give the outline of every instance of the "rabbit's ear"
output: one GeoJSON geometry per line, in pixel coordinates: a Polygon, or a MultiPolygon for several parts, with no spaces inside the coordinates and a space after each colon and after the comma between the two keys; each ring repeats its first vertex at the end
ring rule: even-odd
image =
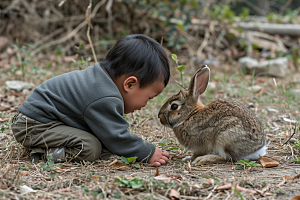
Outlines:
{"type": "Polygon", "coordinates": [[[206,65],[202,65],[197,71],[192,78],[189,87],[189,95],[195,97],[197,97],[203,93],[204,93],[207,87],[210,77],[210,70],[208,66],[206,65]]]}

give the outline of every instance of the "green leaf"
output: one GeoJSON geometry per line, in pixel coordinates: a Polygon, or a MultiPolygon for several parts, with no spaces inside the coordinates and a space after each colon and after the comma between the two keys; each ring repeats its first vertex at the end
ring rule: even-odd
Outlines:
{"type": "Polygon", "coordinates": [[[140,184],[133,182],[131,182],[131,187],[134,188],[140,188],[140,187],[144,185],[141,183],[140,184]]]}
{"type": "Polygon", "coordinates": [[[238,169],[244,166],[242,165],[238,165],[234,168],[237,169],[238,169]]]}
{"type": "Polygon", "coordinates": [[[140,168],[140,164],[139,163],[135,163],[131,165],[135,167],[137,168],[140,168]]]}
{"type": "Polygon", "coordinates": [[[160,143],[157,143],[161,146],[162,146],[166,145],[167,141],[167,139],[162,140],[160,143]]]}
{"type": "Polygon", "coordinates": [[[54,164],[54,162],[52,161],[48,161],[48,165],[51,166],[55,165],[54,164]]]}
{"type": "Polygon", "coordinates": [[[62,166],[62,164],[58,164],[57,167],[61,168],[62,166]]]}
{"type": "Polygon", "coordinates": [[[127,158],[130,163],[134,163],[136,161],[137,157],[131,157],[127,158]]]}
{"type": "Polygon", "coordinates": [[[122,181],[121,180],[117,178],[115,178],[114,183],[118,183],[122,181]]]}
{"type": "Polygon", "coordinates": [[[123,197],[118,193],[115,193],[114,196],[115,198],[120,199],[123,197]]]}
{"type": "Polygon", "coordinates": [[[44,168],[48,165],[45,163],[44,163],[40,165],[43,169],[44,168]]]}
{"type": "Polygon", "coordinates": [[[51,167],[47,166],[46,165],[45,170],[50,171],[51,169],[51,167]]]}
{"type": "Polygon", "coordinates": [[[181,72],[185,70],[186,66],[184,65],[180,65],[175,68],[181,72]]]}
{"type": "Polygon", "coordinates": [[[51,170],[50,177],[53,179],[55,177],[56,173],[52,171],[51,170]]]}
{"type": "Polygon", "coordinates": [[[48,154],[47,157],[48,160],[52,159],[52,154],[48,154]]]}
{"type": "Polygon", "coordinates": [[[175,54],[171,54],[172,58],[174,61],[179,61],[177,59],[177,55],[175,54]]]}
{"type": "Polygon", "coordinates": [[[128,165],[129,163],[128,158],[126,158],[123,156],[121,156],[121,160],[126,164],[128,165]]]}

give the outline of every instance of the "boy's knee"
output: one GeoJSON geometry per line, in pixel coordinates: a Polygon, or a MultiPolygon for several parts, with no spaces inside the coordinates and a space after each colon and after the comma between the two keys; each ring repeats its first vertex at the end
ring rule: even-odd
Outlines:
{"type": "Polygon", "coordinates": [[[89,141],[88,142],[88,143],[83,144],[83,149],[81,157],[84,159],[82,160],[90,161],[94,161],[98,159],[99,159],[100,156],[102,151],[102,147],[101,143],[98,139],[94,139],[89,141]]]}

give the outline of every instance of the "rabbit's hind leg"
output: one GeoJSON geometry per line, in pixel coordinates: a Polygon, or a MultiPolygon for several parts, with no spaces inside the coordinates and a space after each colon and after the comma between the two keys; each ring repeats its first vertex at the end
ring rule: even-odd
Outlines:
{"type": "Polygon", "coordinates": [[[207,154],[209,155],[200,156],[195,159],[192,163],[192,164],[197,165],[211,164],[222,163],[226,163],[227,161],[222,157],[218,155],[212,154],[207,154]]]}

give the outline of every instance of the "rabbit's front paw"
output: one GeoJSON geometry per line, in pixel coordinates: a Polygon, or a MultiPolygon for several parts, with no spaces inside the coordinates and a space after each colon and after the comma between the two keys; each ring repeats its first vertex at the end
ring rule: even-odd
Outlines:
{"type": "Polygon", "coordinates": [[[187,156],[183,158],[182,157],[182,161],[190,161],[192,157],[193,156],[187,156]]]}
{"type": "Polygon", "coordinates": [[[196,165],[213,164],[218,163],[222,163],[226,162],[226,160],[218,155],[214,155],[212,154],[210,155],[206,155],[197,157],[192,163],[192,164],[196,165]]]}

